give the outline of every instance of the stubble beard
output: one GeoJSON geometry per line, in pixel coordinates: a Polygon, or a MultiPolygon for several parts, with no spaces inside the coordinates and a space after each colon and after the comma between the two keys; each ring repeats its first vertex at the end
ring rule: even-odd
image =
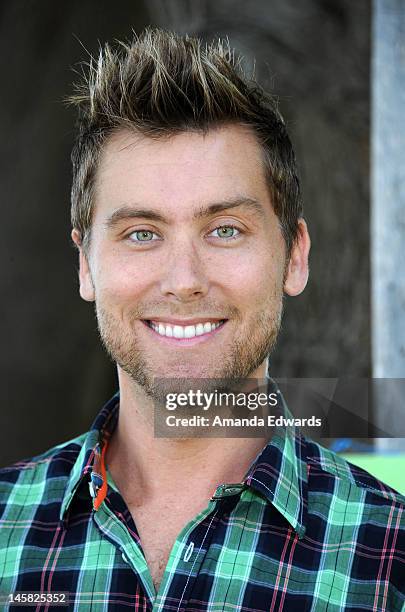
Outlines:
{"type": "MultiPolygon", "coordinates": [[[[282,315],[282,291],[274,304],[274,295],[271,307],[262,310],[255,318],[255,325],[241,338],[235,338],[228,355],[221,355],[219,362],[200,369],[199,377],[188,374],[190,364],[178,362],[175,365],[175,372],[170,372],[164,379],[162,374],[164,366],[158,371],[154,368],[145,350],[141,346],[135,333],[125,330],[121,322],[107,309],[97,301],[95,306],[100,338],[109,356],[130,378],[135,384],[140,386],[148,397],[157,404],[164,405],[167,393],[187,392],[190,388],[199,389],[204,392],[235,390],[238,381],[249,378],[272,352],[275,346],[281,325],[282,315]]],[[[133,320],[140,318],[134,316],[133,320]]]]}

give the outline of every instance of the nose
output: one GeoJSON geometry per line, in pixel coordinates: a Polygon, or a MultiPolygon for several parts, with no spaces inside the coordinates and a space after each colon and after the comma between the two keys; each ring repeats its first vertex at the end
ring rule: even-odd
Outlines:
{"type": "Polygon", "coordinates": [[[168,256],[162,271],[161,292],[164,297],[177,301],[182,302],[194,301],[203,298],[208,292],[208,281],[204,265],[201,256],[196,247],[191,240],[186,239],[182,240],[178,240],[172,246],[171,252],[168,256]]]}

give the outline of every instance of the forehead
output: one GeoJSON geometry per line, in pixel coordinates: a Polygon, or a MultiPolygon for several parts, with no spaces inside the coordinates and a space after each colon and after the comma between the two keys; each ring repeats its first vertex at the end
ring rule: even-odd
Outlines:
{"type": "Polygon", "coordinates": [[[125,130],[121,130],[112,135],[105,144],[101,156],[96,178],[95,214],[101,213],[119,205],[130,205],[134,201],[160,206],[164,203],[166,207],[174,206],[177,213],[200,205],[204,202],[241,197],[263,200],[269,197],[265,176],[262,150],[253,131],[237,124],[209,130],[206,134],[198,132],[185,132],[170,137],[150,138],[125,130]]]}

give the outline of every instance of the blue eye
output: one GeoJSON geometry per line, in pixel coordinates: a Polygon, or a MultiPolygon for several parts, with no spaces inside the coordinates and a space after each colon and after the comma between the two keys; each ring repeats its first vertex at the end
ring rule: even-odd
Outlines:
{"type": "Polygon", "coordinates": [[[153,241],[152,238],[155,233],[149,230],[138,230],[136,231],[131,233],[128,237],[134,242],[148,242],[153,241]],[[132,237],[136,236],[136,238],[132,237]]]}
{"type": "MultiPolygon", "coordinates": [[[[132,232],[126,236],[133,244],[144,244],[158,241],[162,239],[157,233],[147,229],[141,229],[132,232]]],[[[217,232],[217,234],[214,238],[224,239],[224,242],[237,238],[244,232],[232,225],[222,225],[214,229],[210,234],[211,235],[217,232]]]]}
{"type": "Polygon", "coordinates": [[[232,225],[224,225],[218,227],[213,230],[213,232],[218,232],[218,236],[216,237],[223,238],[235,238],[242,232],[234,226],[232,225]],[[239,232],[236,235],[235,232],[239,232]]]}

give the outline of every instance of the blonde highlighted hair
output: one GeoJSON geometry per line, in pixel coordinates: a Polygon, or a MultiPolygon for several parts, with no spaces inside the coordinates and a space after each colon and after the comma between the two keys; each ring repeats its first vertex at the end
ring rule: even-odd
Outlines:
{"type": "Polygon", "coordinates": [[[113,48],[107,43],[100,50],[98,58],[91,58],[81,81],[75,85],[75,92],[67,101],[78,108],[77,137],[72,151],[73,177],[71,199],[72,204],[71,213],[72,224],[80,233],[85,247],[89,240],[94,202],[94,183],[100,154],[108,137],[116,131],[125,128],[152,138],[158,138],[192,130],[205,132],[221,125],[236,123],[247,126],[254,132],[262,149],[265,172],[275,212],[278,216],[288,254],[297,235],[299,218],[303,213],[294,152],[275,98],[266,92],[254,81],[246,77],[241,66],[241,60],[226,42],[220,41],[207,45],[198,39],[158,29],[149,28],[140,35],[134,35],[130,42],[118,44],[113,48]]]}

